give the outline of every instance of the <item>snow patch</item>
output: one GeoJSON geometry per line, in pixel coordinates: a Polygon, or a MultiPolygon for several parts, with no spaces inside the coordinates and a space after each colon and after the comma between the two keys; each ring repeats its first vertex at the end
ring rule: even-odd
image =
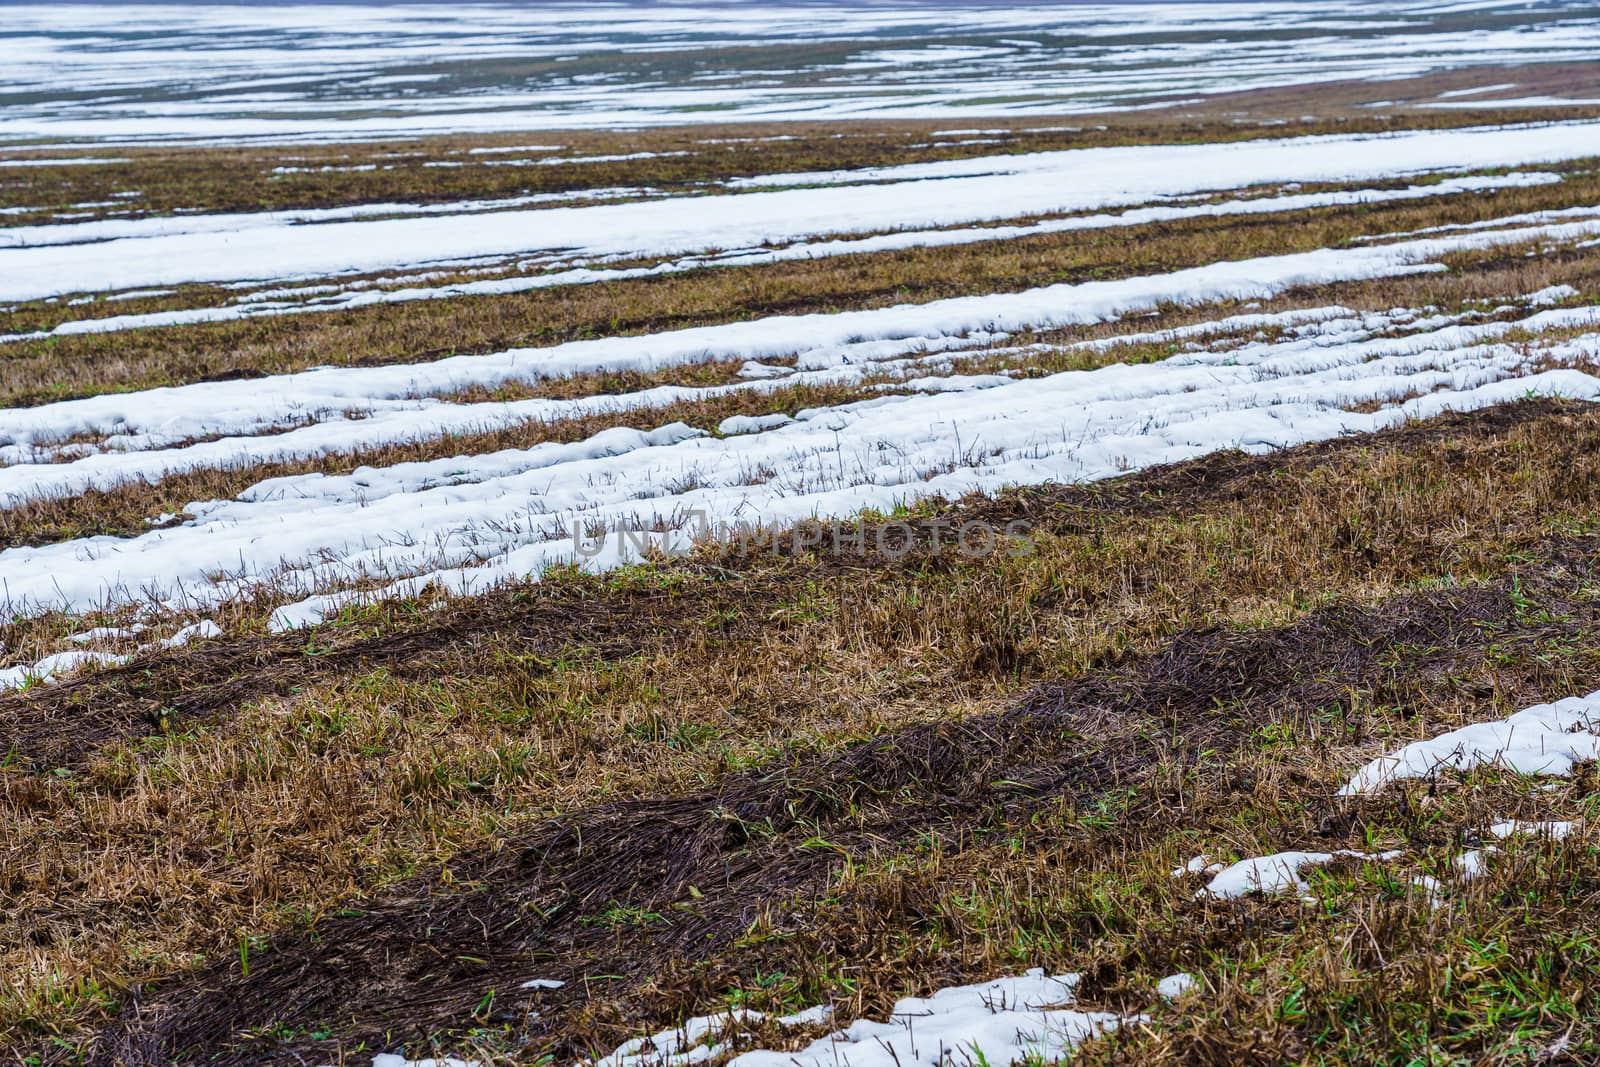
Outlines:
{"type": "Polygon", "coordinates": [[[1161,979],[1157,986],[1157,991],[1160,996],[1170,1000],[1177,999],[1198,987],[1198,981],[1191,975],[1185,972],[1179,972],[1161,979]]]}
{"type": "MultiPolygon", "coordinates": [[[[862,1019],[795,1052],[758,1049],[742,1052],[728,1062],[731,1067],[944,1067],[963,1055],[996,1067],[1057,1059],[1088,1038],[1128,1021],[1114,1014],[1070,1009],[1078,975],[1046,976],[1042,969],[1033,969],[1020,976],[943,989],[929,997],[898,1000],[885,1023],[862,1019]]],[[[722,1015],[693,1018],[680,1027],[629,1041],[590,1067],[688,1067],[728,1054],[732,1046],[722,1038],[733,1023],[763,1020],[761,1013],[737,1009],[722,1015]]],[[[823,1006],[777,1020],[784,1027],[825,1023],[830,1013],[823,1006]]]]}
{"type": "Polygon", "coordinates": [[[1526,708],[1502,720],[1472,724],[1425,741],[1416,742],[1366,763],[1340,790],[1340,796],[1372,795],[1395,781],[1430,778],[1445,770],[1468,771],[1484,766],[1500,767],[1524,775],[1570,776],[1576,764],[1600,759],[1600,692],[1526,708]]]}
{"type": "Polygon", "coordinates": [[[1340,858],[1353,858],[1371,862],[1386,862],[1403,854],[1398,851],[1371,854],[1350,850],[1341,850],[1334,852],[1289,851],[1238,861],[1215,876],[1208,885],[1196,894],[1197,899],[1234,899],[1252,894],[1272,895],[1293,892],[1304,894],[1310,889],[1300,872],[1307,867],[1324,866],[1340,858]]]}

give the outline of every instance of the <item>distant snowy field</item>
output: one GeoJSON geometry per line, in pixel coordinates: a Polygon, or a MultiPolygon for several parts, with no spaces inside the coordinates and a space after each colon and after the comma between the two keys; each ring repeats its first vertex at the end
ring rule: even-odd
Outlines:
{"type": "Polygon", "coordinates": [[[181,5],[7,4],[0,25],[0,140],[337,140],[433,133],[781,119],[940,118],[1092,111],[1209,94],[1346,79],[1383,80],[1488,64],[1590,62],[1600,56],[1600,26],[1592,3],[1486,0],[1446,3],[1316,0],[1274,3],[1023,4],[1019,5],[634,4],[181,5]]]}
{"type": "MultiPolygon", "coordinates": [[[[1600,156],[1600,122],[1412,132],[1384,136],[1312,137],[1223,144],[1133,146],[998,156],[840,172],[778,175],[737,180],[725,195],[658,199],[614,204],[480,212],[474,204],[428,205],[428,214],[365,220],[341,210],[171,217],[0,228],[0,300],[29,300],[68,294],[198,282],[277,282],[357,272],[448,267],[516,260],[524,267],[559,263],[569,270],[525,283],[534,288],[618,275],[590,273],[613,260],[717,254],[711,261],[737,264],[994,239],[1011,234],[953,226],[1011,218],[1145,207],[1143,213],[1069,217],[1020,227],[1024,232],[1048,232],[1198,216],[1292,210],[1340,201],[1340,195],[1293,196],[1226,203],[1184,204],[1182,197],[1276,183],[1379,181],[1473,169],[1530,166],[1600,156]],[[813,238],[876,232],[879,237],[827,243],[813,238]]],[[[1554,180],[1554,176],[1518,174],[1460,180],[1428,194],[1554,180]]],[[[1370,203],[1420,195],[1423,190],[1360,190],[1354,199],[1370,203]]],[[[665,263],[627,272],[635,275],[672,269],[665,263]]]]}

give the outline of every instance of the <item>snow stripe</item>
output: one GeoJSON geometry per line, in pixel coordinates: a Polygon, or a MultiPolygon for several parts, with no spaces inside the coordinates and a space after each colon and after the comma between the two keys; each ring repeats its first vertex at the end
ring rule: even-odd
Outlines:
{"type": "MultiPolygon", "coordinates": [[[[1516,172],[1497,176],[1468,176],[1394,190],[1358,189],[1325,193],[1257,197],[1190,206],[1143,207],[1112,214],[1082,215],[1027,224],[903,231],[852,240],[802,241],[777,248],[759,248],[671,259],[648,267],[612,268],[577,267],[529,276],[453,282],[447,285],[374,288],[371,282],[359,282],[346,289],[331,285],[261,291],[230,305],[69,320],[46,330],[0,336],[0,343],[65,336],[341,311],[376,305],[512,294],[566,286],[657,276],[710,267],[739,267],[922,247],[944,247],[1066,232],[1140,225],[1190,218],[1266,214],[1354,204],[1372,204],[1554,183],[1561,179],[1555,174],[1516,172]]],[[[133,294],[119,294],[108,299],[129,299],[133,294]]]]}
{"type": "MultiPolygon", "coordinates": [[[[79,291],[331,275],[342,272],[391,270],[483,257],[542,253],[585,258],[677,256],[792,242],[822,236],[947,226],[978,221],[1097,210],[1150,203],[1165,197],[1275,183],[1366,181],[1437,171],[1513,167],[1600,155],[1600,122],[1419,131],[1381,136],[1333,136],[1218,144],[1126,146],[1003,156],[807,176],[812,188],[457,216],[328,222],[313,226],[259,225],[218,232],[165,233],[95,242],[0,248],[0,299],[26,300],[79,291]],[[839,186],[838,181],[869,181],[879,184],[839,186]]],[[[24,229],[0,230],[0,246],[34,239],[24,229]]]]}
{"type": "Polygon", "coordinates": [[[207,383],[93,397],[0,412],[0,445],[20,446],[13,458],[25,458],[27,448],[75,436],[118,435],[115,448],[144,449],[202,436],[253,433],[316,420],[336,421],[352,408],[364,413],[420,407],[415,398],[584,373],[627,370],[650,371],[700,362],[798,357],[802,366],[823,367],[839,363],[855,346],[875,341],[909,350],[978,332],[1003,333],[1103,322],[1166,305],[1269,298],[1294,287],[1402,275],[1441,268],[1429,262],[1450,253],[1543,239],[1570,240],[1600,233],[1600,218],[1574,222],[1450,235],[1389,245],[1312,252],[1218,263],[1161,275],[1047,287],[1016,293],[966,297],[856,312],[783,316],[641,336],[607,338],[387,367],[328,368],[252,380],[207,383]]]}
{"type": "MultiPolygon", "coordinates": [[[[346,478],[298,478],[265,486],[236,500],[196,503],[191,523],[130,539],[94,538],[0,552],[0,580],[15,609],[60,604],[78,609],[137,591],[209,603],[239,589],[237,582],[210,583],[215,574],[232,574],[246,585],[280,580],[311,591],[360,579],[423,572],[450,588],[465,590],[581,557],[572,530],[676,527],[679,543],[696,532],[684,525],[690,514],[779,525],[812,515],[846,516],[868,506],[885,510],[919,496],[996,490],[1006,485],[1091,479],[1227,447],[1270,448],[1376,428],[1448,407],[1471,408],[1538,392],[1600,397],[1600,380],[1570,369],[1528,373],[1531,365],[1589,364],[1600,358],[1600,333],[1542,345],[1478,343],[1491,324],[1447,327],[1407,337],[1354,340],[1326,336],[1180,356],[1160,363],[1064,373],[981,390],[885,397],[809,412],[783,426],[723,439],[694,437],[551,464],[549,451],[491,456],[478,474],[465,456],[458,476],[438,464],[405,465],[346,478]],[[1345,410],[1356,405],[1377,405],[1371,413],[1345,410]]],[[[1518,324],[1528,332],[1600,322],[1600,310],[1577,308],[1542,311],[1518,324]]],[[[282,614],[279,625],[310,619],[337,600],[282,614]]],[[[617,543],[591,565],[622,561],[626,547],[617,543]]]]}

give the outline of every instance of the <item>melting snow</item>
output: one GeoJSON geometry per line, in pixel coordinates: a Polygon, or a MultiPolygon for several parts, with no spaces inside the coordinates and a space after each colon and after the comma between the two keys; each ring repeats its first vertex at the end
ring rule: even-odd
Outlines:
{"type": "MultiPolygon", "coordinates": [[[[1083,1040],[1121,1025],[1125,1019],[1110,1013],[1070,1009],[1078,975],[1047,976],[1037,968],[1017,977],[943,989],[927,998],[907,998],[896,1003],[886,1023],[862,1019],[795,1052],[756,1050],[742,1052],[728,1062],[731,1067],[946,1067],[965,1058],[997,1067],[1059,1058],[1083,1040]]],[[[761,1014],[737,1009],[729,1014],[692,1019],[680,1027],[630,1041],[593,1063],[592,1067],[688,1067],[726,1054],[731,1048],[720,1040],[733,1021],[760,1021],[761,1014]]],[[[821,1007],[776,1021],[785,1026],[810,1025],[826,1021],[828,1013],[821,1007]]]]}
{"type": "MultiPolygon", "coordinates": [[[[774,256],[761,248],[862,231],[924,230],[978,221],[1131,207],[1182,194],[1295,182],[1356,182],[1441,171],[1523,166],[1600,155],[1600,123],[1570,123],[1559,126],[1497,127],[1254,141],[1227,144],[1147,145],[1070,150],[802,175],[773,175],[748,182],[806,187],[726,195],[492,213],[286,224],[286,218],[334,218],[328,211],[124,221],[0,230],[0,299],[36,299],[65,293],[402,269],[486,256],[664,257],[700,254],[726,248],[754,250],[755,261],[774,256]]],[[[1235,204],[1145,208],[1151,219],[1283,209],[1246,200],[1235,204]]],[[[1550,180],[1539,175],[1457,179],[1434,192],[1550,180]]],[[[1310,194],[1313,202],[1434,195],[1426,188],[1388,193],[1310,194]]],[[[908,239],[887,235],[832,251],[886,249],[908,239]]],[[[1004,237],[974,233],[952,238],[933,233],[909,239],[911,244],[1004,237]]],[[[1068,219],[1039,225],[1065,229],[1094,224],[1068,219]]],[[[1119,226],[1135,220],[1120,217],[1098,223],[1119,226]]],[[[790,253],[809,258],[816,248],[790,253]]]]}
{"type": "Polygon", "coordinates": [[[696,4],[596,6],[407,4],[389,10],[346,4],[320,7],[314,25],[292,21],[279,6],[202,3],[180,5],[8,4],[8,30],[26,42],[5,68],[5,89],[15,100],[0,118],[0,140],[96,138],[118,143],[176,140],[205,143],[383,140],[437,133],[853,118],[938,118],[944,126],[988,126],[993,118],[1173,106],[1218,92],[1305,85],[1330,78],[1384,80],[1454,69],[1536,62],[1591,63],[1600,47],[1592,22],[1559,5],[1372,3],[1326,0],[1295,3],[1144,3],[1133,4],[853,5],[696,4]],[[656,65],[605,64],[605,57],[652,40],[669,41],[687,71],[710,64],[715,75],[664,76],[656,65]],[[563,59],[608,66],[604,74],[571,74],[563,59]],[[447,66],[461,78],[405,73],[447,66]],[[1493,24],[1460,17],[1463,11],[1492,11],[1493,24]],[[536,73],[500,62],[506,55],[533,62],[536,73]]]}
{"type": "MultiPolygon", "coordinates": [[[[1018,225],[911,230],[847,240],[799,241],[785,245],[670,259],[651,266],[612,269],[583,266],[526,276],[455,282],[439,287],[392,287],[374,290],[370,281],[254,292],[247,300],[225,307],[206,307],[65,321],[45,331],[0,336],[0,343],[38,338],[348,310],[371,305],[452,299],[468,296],[497,295],[674,273],[698,268],[744,266],[918,247],[945,246],[1013,239],[1032,235],[1136,225],[1194,217],[1259,214],[1305,210],[1314,207],[1414,199],[1560,181],[1556,174],[1514,174],[1449,178],[1431,184],[1394,190],[1364,189],[1291,196],[1272,196],[1180,207],[1166,206],[1139,208],[1112,214],[1082,215],[1018,225]],[[285,299],[318,296],[315,300],[285,299]]],[[[196,227],[230,217],[270,227],[281,216],[294,221],[309,212],[258,216],[266,223],[257,223],[252,216],[206,216],[193,219],[196,227]]],[[[448,205],[386,205],[412,213],[444,210],[448,205]]],[[[129,228],[148,222],[170,230],[172,219],[155,219],[123,224],[129,228]]],[[[25,244],[37,238],[35,227],[14,237],[25,244]]],[[[72,243],[72,237],[42,243],[72,243]]],[[[119,294],[107,300],[130,298],[132,294],[119,294]]],[[[551,194],[577,198],[583,194],[551,194]]],[[[330,213],[360,209],[328,209],[330,213]]],[[[539,266],[537,258],[526,265],[539,266]]]]}
{"type": "MultiPolygon", "coordinates": [[[[33,684],[46,684],[87,667],[119,666],[131,660],[138,652],[122,654],[91,650],[71,650],[50,655],[32,664],[0,669],[0,692],[33,684]]],[[[194,640],[221,636],[223,631],[213,620],[205,619],[180,629],[171,636],[153,643],[150,649],[170,649],[183,646],[194,640]]],[[[73,635],[68,639],[75,643],[85,644],[100,640],[122,639],[142,632],[148,628],[141,624],[129,628],[101,627],[73,635]]]]}
{"type": "Polygon", "coordinates": [[[1198,982],[1191,974],[1180,972],[1163,978],[1158,984],[1157,989],[1158,994],[1167,999],[1176,999],[1182,996],[1198,987],[1198,982]]]}
{"type": "Polygon", "coordinates": [[[1565,839],[1575,828],[1575,823],[1568,821],[1527,821],[1512,820],[1496,823],[1487,828],[1487,833],[1498,840],[1516,836],[1529,836],[1558,840],[1565,839]]]}
{"type": "MultiPolygon", "coordinates": [[[[460,429],[460,420],[431,427],[423,395],[591,372],[648,371],[720,359],[799,357],[805,367],[820,368],[992,341],[1009,333],[1107,321],[1166,305],[1270,297],[1293,287],[1400,275],[1438,269],[1431,261],[1449,253],[1540,239],[1569,240],[1600,232],[1600,219],[1433,238],[1377,247],[1331,250],[1217,263],[1170,273],[835,314],[783,316],[647,335],[577,341],[542,349],[519,349],[396,366],[322,369],[246,381],[206,383],[89,398],[0,411],[0,443],[28,449],[34,441],[97,434],[115,434],[114,448],[148,449],[191,437],[253,433],[318,417],[330,424],[354,407],[365,417],[338,430],[319,451],[377,432],[371,415],[398,411],[413,424],[395,437],[379,437],[379,442],[414,439],[423,427],[437,433],[460,429]]],[[[53,481],[61,472],[5,470],[0,475],[0,492],[24,476],[53,481]]],[[[492,424],[495,406],[479,405],[467,416],[477,424],[492,424]]],[[[211,452],[240,454],[246,446],[234,441],[211,444],[211,452]]],[[[284,444],[276,439],[256,446],[275,450],[284,444]]],[[[524,406],[519,421],[536,413],[524,406]]]]}
{"type": "Polygon", "coordinates": [[[1481,766],[1497,766],[1525,775],[1569,776],[1577,763],[1600,759],[1600,692],[1524,709],[1502,720],[1473,724],[1411,745],[1367,763],[1339,792],[1345,796],[1375,793],[1394,781],[1432,777],[1442,770],[1468,771],[1481,766]]]}
{"type": "Polygon", "coordinates": [[[1347,849],[1333,852],[1286,851],[1262,857],[1244,859],[1228,867],[1214,877],[1196,896],[1200,899],[1232,899],[1255,893],[1270,895],[1291,892],[1305,894],[1310,887],[1299,873],[1305,868],[1327,865],[1342,857],[1381,862],[1393,859],[1402,854],[1397,851],[1369,854],[1347,849]]]}
{"type": "MultiPolygon", "coordinates": [[[[0,551],[0,574],[17,608],[59,602],[89,607],[122,589],[158,590],[176,606],[202,607],[259,582],[284,579],[314,596],[279,610],[274,626],[304,625],[349,602],[349,595],[320,593],[360,577],[402,578],[383,592],[411,596],[431,582],[460,593],[576,560],[596,569],[628,560],[628,546],[613,540],[580,554],[571,530],[661,530],[650,539],[667,550],[685,545],[711,522],[741,521],[775,527],[813,516],[848,516],[868,507],[887,511],[917,496],[991,492],[1007,485],[1098,478],[1231,446],[1264,449],[1386,426],[1449,408],[1466,409],[1537,393],[1600,397],[1600,381],[1576,370],[1529,370],[1531,361],[1589,363],[1600,358],[1600,332],[1536,346],[1496,341],[1507,334],[1600,325],[1600,309],[1581,307],[1543,311],[1516,322],[1469,324],[1416,316],[1314,316],[1286,338],[1190,352],[1164,361],[998,383],[983,376],[951,381],[951,391],[877,398],[801,413],[782,424],[714,439],[680,424],[647,433],[619,428],[583,442],[263,482],[230,501],[197,501],[186,507],[191,521],[129,539],[95,538],[0,551]],[[219,571],[235,576],[219,586],[209,581],[219,571]],[[1376,411],[1347,410],[1376,400],[1376,411]]],[[[179,451],[117,454],[0,469],[0,493],[77,487],[139,471],[144,478],[198,463],[322,448],[398,432],[418,437],[439,429],[451,407],[405,401],[372,418],[311,426],[274,436],[215,441],[179,451]]],[[[0,413],[0,421],[62,426],[94,411],[129,430],[204,426],[216,419],[268,420],[273,414],[272,384],[264,380],[156,390],[145,398],[116,396],[0,413]],[[237,407],[197,402],[237,393],[237,407]]],[[[928,358],[924,339],[863,342],[858,329],[849,350],[869,365],[897,350],[907,369],[928,358]]],[[[377,368],[290,376],[370,386],[377,368]]],[[[1120,302],[1170,290],[1169,277],[1130,280],[1120,302]]],[[[948,328],[962,320],[949,308],[890,309],[948,328]]],[[[1260,278],[1285,278],[1282,261],[1224,266],[1260,278]]],[[[551,411],[626,401],[621,398],[525,402],[551,411]]],[[[850,380],[864,371],[852,361],[815,374],[850,380]]],[[[1056,292],[1057,307],[1088,297],[1081,286],[1056,292]]],[[[1088,304],[1099,316],[1117,313],[1103,295],[1088,304]]],[[[487,406],[468,405],[452,417],[482,419],[487,406]]],[[[658,359],[672,350],[658,337],[645,339],[658,359]]],[[[430,371],[425,366],[400,368],[416,382],[430,371]]],[[[770,320],[745,325],[780,336],[770,320]]],[[[717,388],[767,388],[760,380],[717,388]]],[[[1007,298],[995,297],[988,311],[999,315],[1007,298]]],[[[685,332],[683,359],[707,350],[689,346],[685,332]]],[[[1347,271],[1363,254],[1342,256],[1347,271]]]]}

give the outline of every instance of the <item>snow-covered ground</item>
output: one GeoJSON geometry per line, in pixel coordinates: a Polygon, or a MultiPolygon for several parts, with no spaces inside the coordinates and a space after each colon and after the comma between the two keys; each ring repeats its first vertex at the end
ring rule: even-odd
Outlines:
{"type": "MultiPolygon", "coordinates": [[[[596,372],[651,371],[713,361],[793,359],[801,371],[836,369],[855,377],[864,366],[940,351],[1000,344],[1011,332],[1104,322],[1167,305],[1267,298],[1298,286],[1405,275],[1441,269],[1435,260],[1454,252],[1505,246],[1539,239],[1573,241],[1600,234],[1599,215],[1579,221],[1488,228],[1394,243],[1229,261],[1168,273],[841,313],[781,316],[653,334],[605,338],[392,366],[320,369],[282,376],[151,389],[0,411],[0,460],[24,461],[35,447],[78,435],[111,435],[104,445],[119,453],[160,448],[201,436],[254,434],[313,422],[340,428],[306,435],[317,451],[383,443],[514,421],[654,404],[695,394],[671,391],[554,403],[448,405],[433,399],[462,391],[596,372]]],[[[30,475],[15,469],[0,471],[0,492],[30,475]]],[[[217,458],[232,443],[205,446],[217,458]]],[[[281,448],[294,439],[284,435],[269,447],[281,448]]]]}
{"type": "MultiPolygon", "coordinates": [[[[1081,1011],[1071,1007],[1078,975],[1048,976],[1040,969],[1018,976],[972,985],[948,987],[926,997],[899,1000],[884,1023],[863,1018],[796,1051],[749,1050],[729,1060],[729,1067],[945,1067],[954,1063],[987,1063],[999,1067],[1057,1059],[1084,1040],[1126,1021],[1114,1013],[1081,1011]]],[[[591,1067],[681,1067],[718,1057],[713,1018],[691,1020],[686,1026],[629,1042],[591,1067]]]]}
{"type": "Polygon", "coordinates": [[[1578,2],[1312,0],[1296,4],[1270,2],[980,5],[609,5],[417,4],[389,6],[9,4],[0,23],[0,94],[10,101],[0,119],[0,140],[342,139],[450,132],[839,117],[949,118],[1100,110],[1224,92],[1343,79],[1387,80],[1447,69],[1494,64],[1593,61],[1600,49],[1594,10],[1578,2]]]}
{"type": "MultiPolygon", "coordinates": [[[[1163,204],[1107,213],[1083,214],[1019,224],[902,230],[863,238],[810,240],[665,259],[652,265],[630,267],[578,266],[532,274],[430,286],[404,283],[432,279],[425,273],[380,287],[370,278],[345,284],[323,282],[263,290],[238,296],[219,306],[69,320],[45,331],[0,335],[0,343],[37,338],[347,310],[366,306],[529,292],[556,287],[667,274],[708,267],[733,267],[923,247],[948,246],[1072,231],[1142,225],[1191,218],[1267,214],[1333,206],[1393,202],[1558,182],[1555,173],[1518,171],[1504,174],[1449,177],[1396,189],[1364,188],[1304,194],[1263,195],[1192,204],[1163,204]]],[[[272,226],[274,220],[306,213],[281,213],[238,217],[240,230],[272,226]]],[[[173,290],[131,290],[132,295],[163,295],[173,290]]],[[[523,258],[518,267],[540,266],[538,258],[523,258]]],[[[33,234],[25,230],[17,235],[24,244],[33,234]]],[[[208,216],[195,220],[211,223],[225,216],[208,216]]],[[[130,299],[129,291],[107,299],[130,299]]]]}
{"type": "MultiPolygon", "coordinates": [[[[400,270],[513,255],[597,263],[608,259],[697,255],[730,250],[758,250],[750,261],[985,239],[983,233],[904,235],[988,220],[1122,208],[1249,186],[1311,182],[1358,182],[1471,169],[1530,166],[1600,155],[1600,122],[1204,144],[1115,147],[1010,155],[849,171],[774,176],[747,186],[804,186],[710,196],[478,213],[475,205],[458,214],[415,214],[402,218],[353,219],[337,211],[118,220],[0,229],[0,300],[28,300],[64,294],[206,282],[316,278],[352,271],[400,270]],[[867,232],[890,237],[818,248],[816,238],[867,232]],[[761,252],[768,246],[792,246],[788,253],[761,252]]],[[[1063,220],[1052,225],[1059,230],[1273,209],[1261,204],[1179,205],[1151,208],[1149,218],[1063,220]]],[[[1541,177],[1498,178],[1504,185],[1549,180],[1541,177]]],[[[1444,192],[1470,190],[1473,181],[1459,179],[1444,192]]],[[[1406,193],[1369,194],[1373,201],[1406,193]]],[[[1316,206],[1292,201],[1278,209],[1316,206]]]]}
{"type": "Polygon", "coordinates": [[[1538,393],[1600,398],[1600,381],[1584,371],[1600,360],[1600,309],[1541,306],[1579,295],[1568,289],[1525,295],[1512,321],[1402,309],[1376,316],[1327,307],[1186,329],[1184,337],[1222,336],[1167,360],[1034,377],[963,373],[956,359],[1013,346],[1012,331],[1114,320],[1169,304],[1267,298],[1292,286],[1429,271],[1448,252],[1530,241],[1572,242],[1600,234],[1600,219],[1474,230],[1412,241],[1209,265],[1168,274],[849,313],[780,318],[393,367],[330,369],[283,377],[116,394],[0,412],[0,435],[15,458],[71,435],[113,435],[73,461],[0,467],[0,490],[13,501],[151,479],[196,466],[306,456],[525,420],[634,408],[723,391],[771,392],[789,380],[881,383],[890,390],[869,399],[765,419],[728,421],[715,436],[680,425],[611,430],[589,441],[263,482],[229,500],[194,501],[184,522],[133,538],[98,537],[0,551],[0,582],[14,610],[82,609],[134,596],[202,606],[266,581],[312,596],[277,613],[276,626],[303,625],[340,606],[351,582],[400,580],[395,593],[413,593],[431,581],[460,592],[576,559],[597,567],[622,561],[632,547],[620,534],[593,544],[573,531],[653,530],[656,544],[679,547],[710,525],[783,525],[810,516],[841,517],[930,495],[1097,478],[1234,446],[1260,450],[1376,428],[1450,408],[1468,409],[1538,393]],[[452,390],[603,369],[652,369],[712,359],[769,359],[792,356],[796,365],[714,387],[508,404],[457,404],[435,398],[452,390]]]}
{"type": "Polygon", "coordinates": [[[1448,771],[1467,772],[1487,765],[1526,775],[1569,776],[1577,764],[1600,760],[1600,693],[1526,708],[1503,720],[1476,723],[1409,745],[1392,754],[1379,757],[1361,768],[1341,790],[1341,795],[1354,796],[1378,793],[1395,782],[1433,777],[1448,771]]]}

